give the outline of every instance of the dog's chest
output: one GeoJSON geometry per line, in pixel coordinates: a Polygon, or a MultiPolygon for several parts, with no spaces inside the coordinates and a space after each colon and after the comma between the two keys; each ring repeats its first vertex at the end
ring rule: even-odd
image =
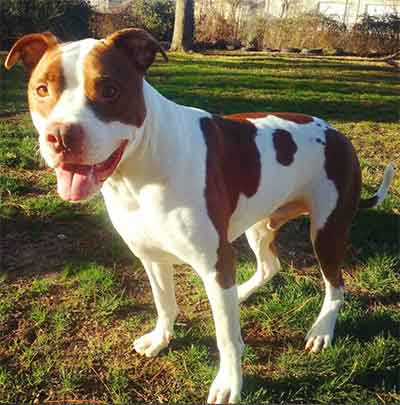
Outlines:
{"type": "Polygon", "coordinates": [[[141,206],[137,197],[134,192],[130,189],[128,184],[118,182],[118,184],[105,184],[102,189],[102,192],[109,216],[115,228],[135,255],[142,258],[150,257],[155,260],[166,261],[171,259],[170,255],[166,253],[163,238],[164,227],[161,226],[156,229],[154,223],[156,222],[155,218],[151,218],[148,211],[141,206]]]}

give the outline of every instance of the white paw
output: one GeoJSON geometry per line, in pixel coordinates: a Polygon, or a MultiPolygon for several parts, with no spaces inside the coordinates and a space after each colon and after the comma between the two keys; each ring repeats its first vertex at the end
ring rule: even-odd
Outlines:
{"type": "Polygon", "coordinates": [[[331,346],[334,333],[335,322],[336,318],[331,316],[320,319],[316,321],[307,334],[305,339],[306,343],[305,349],[312,352],[316,353],[331,346]]]}
{"type": "Polygon", "coordinates": [[[315,336],[309,333],[306,338],[306,344],[305,349],[314,353],[316,353],[331,346],[332,338],[332,336],[328,334],[320,336],[321,335],[315,336]]]}
{"type": "Polygon", "coordinates": [[[172,337],[171,334],[159,332],[157,329],[151,332],[142,336],[134,341],[134,347],[135,351],[147,357],[153,357],[157,355],[160,351],[167,347],[172,337]]]}
{"type": "Polygon", "coordinates": [[[211,386],[209,393],[207,402],[211,404],[234,404],[240,402],[240,395],[241,391],[242,383],[241,371],[231,373],[220,370],[217,376],[214,380],[211,386]]]}
{"type": "Polygon", "coordinates": [[[334,322],[325,322],[321,320],[316,322],[309,331],[306,336],[306,344],[305,349],[312,352],[316,353],[331,346],[334,332],[334,322]]]}

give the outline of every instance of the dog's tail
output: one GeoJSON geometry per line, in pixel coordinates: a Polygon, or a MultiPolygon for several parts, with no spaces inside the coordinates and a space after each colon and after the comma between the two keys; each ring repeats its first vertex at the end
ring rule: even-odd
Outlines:
{"type": "Polygon", "coordinates": [[[377,192],[373,197],[366,199],[361,199],[359,203],[359,209],[365,209],[372,208],[376,206],[382,202],[386,196],[394,175],[394,170],[393,166],[390,162],[385,168],[383,180],[377,192]]]}

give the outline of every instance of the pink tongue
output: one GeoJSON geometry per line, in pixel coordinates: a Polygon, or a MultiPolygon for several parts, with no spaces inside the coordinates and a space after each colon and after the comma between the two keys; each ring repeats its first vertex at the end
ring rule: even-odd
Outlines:
{"type": "Polygon", "coordinates": [[[100,182],[96,179],[94,167],[92,166],[82,165],[66,164],[61,166],[60,166],[55,169],[57,178],[57,190],[59,194],[64,200],[75,201],[85,199],[97,189],[100,182]]]}

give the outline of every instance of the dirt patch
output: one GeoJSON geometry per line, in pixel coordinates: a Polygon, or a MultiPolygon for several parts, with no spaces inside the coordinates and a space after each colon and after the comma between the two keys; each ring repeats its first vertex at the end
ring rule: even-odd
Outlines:
{"type": "Polygon", "coordinates": [[[51,273],[58,271],[68,263],[72,263],[76,260],[92,261],[106,266],[121,265],[133,262],[133,257],[128,250],[120,249],[123,242],[119,240],[119,236],[101,226],[95,226],[89,223],[83,215],[81,219],[62,222],[48,222],[26,217],[24,221],[8,221],[4,228],[6,238],[1,240],[1,250],[3,254],[3,270],[7,272],[10,279],[22,278],[33,275],[51,273]],[[121,255],[115,260],[115,250],[122,251],[121,255]]]}

